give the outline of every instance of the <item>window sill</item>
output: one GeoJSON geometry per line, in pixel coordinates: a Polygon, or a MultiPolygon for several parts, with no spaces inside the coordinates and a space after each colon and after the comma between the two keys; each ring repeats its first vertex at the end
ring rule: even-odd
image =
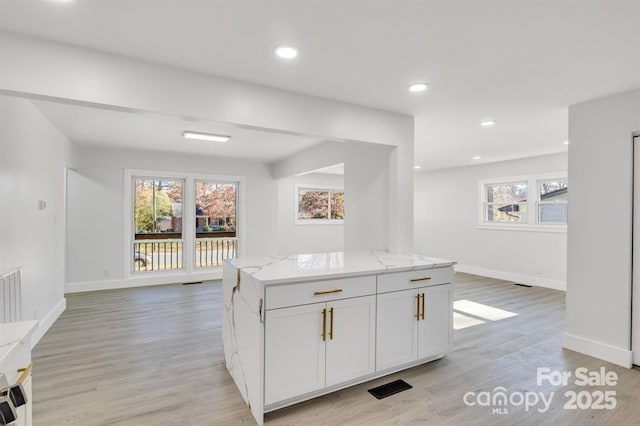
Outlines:
{"type": "Polygon", "coordinates": [[[486,230],[516,231],[531,232],[556,233],[567,233],[567,225],[541,225],[519,224],[511,223],[513,224],[496,224],[482,223],[477,226],[477,229],[486,230]]]}
{"type": "Polygon", "coordinates": [[[344,220],[340,220],[318,219],[308,219],[306,220],[295,220],[295,224],[298,225],[342,225],[344,224],[344,220]]]}

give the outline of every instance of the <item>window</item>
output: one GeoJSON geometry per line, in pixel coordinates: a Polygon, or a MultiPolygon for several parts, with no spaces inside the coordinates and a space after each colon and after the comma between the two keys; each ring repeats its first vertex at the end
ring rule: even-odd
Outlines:
{"type": "Polygon", "coordinates": [[[133,267],[134,271],[173,270],[183,268],[182,248],[183,244],[182,225],[184,179],[133,177],[134,191],[134,218],[133,267]]]}
{"type": "Polygon", "coordinates": [[[195,181],[195,198],[196,202],[195,215],[195,268],[201,268],[221,266],[223,259],[236,257],[237,242],[236,238],[237,210],[237,184],[211,181],[195,181]]]}
{"type": "Polygon", "coordinates": [[[204,175],[138,170],[125,170],[125,208],[128,219],[125,228],[125,276],[155,273],[210,273],[215,268],[220,268],[225,259],[239,257],[238,231],[240,225],[238,209],[241,177],[204,175]]]}
{"type": "Polygon", "coordinates": [[[341,189],[317,188],[313,188],[302,186],[296,186],[296,223],[342,223],[344,216],[344,191],[341,189]]]}
{"type": "Polygon", "coordinates": [[[562,231],[566,230],[568,206],[568,181],[566,177],[566,172],[546,175],[535,175],[512,178],[493,179],[480,182],[480,227],[510,229],[552,231],[562,231]]]}
{"type": "Polygon", "coordinates": [[[554,179],[552,180],[542,180],[537,182],[538,190],[538,223],[545,224],[567,224],[568,202],[567,196],[568,194],[568,183],[566,179],[554,179]]]}
{"type": "Polygon", "coordinates": [[[520,223],[527,222],[527,207],[528,185],[526,181],[498,184],[487,184],[485,188],[486,197],[485,210],[485,222],[515,222],[520,223]]]}

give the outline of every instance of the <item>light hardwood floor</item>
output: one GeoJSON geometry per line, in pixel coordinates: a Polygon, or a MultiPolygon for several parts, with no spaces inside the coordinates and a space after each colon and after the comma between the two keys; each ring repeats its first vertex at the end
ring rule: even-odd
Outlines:
{"type": "MultiPolygon", "coordinates": [[[[476,305],[463,316],[477,320],[475,325],[454,331],[454,351],[444,359],[366,383],[268,414],[266,424],[316,425],[499,424],[640,424],[640,371],[625,369],[561,348],[561,335],[564,324],[564,292],[515,286],[507,282],[463,274],[455,274],[455,300],[466,300],[517,314],[505,319],[488,320],[482,319],[495,313],[476,305]],[[510,392],[555,392],[550,409],[544,413],[508,405],[508,414],[492,414],[490,407],[467,407],[462,400],[466,392],[493,391],[498,385],[510,392]],[[537,367],[548,367],[554,370],[573,370],[580,366],[594,371],[602,366],[617,372],[620,378],[616,387],[580,388],[576,386],[536,386],[537,367]],[[564,410],[565,391],[572,390],[616,390],[616,410],[564,410]],[[377,401],[366,390],[399,378],[412,384],[414,389],[377,401]]],[[[225,368],[221,343],[221,284],[173,285],[67,295],[67,309],[34,350],[34,425],[220,425],[253,424],[253,420],[225,368]]]]}

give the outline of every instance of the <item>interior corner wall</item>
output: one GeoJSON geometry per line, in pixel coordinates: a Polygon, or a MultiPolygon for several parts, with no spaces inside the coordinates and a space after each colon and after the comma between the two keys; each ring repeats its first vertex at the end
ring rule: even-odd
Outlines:
{"type": "Polygon", "coordinates": [[[297,254],[343,251],[344,243],[344,224],[321,224],[316,223],[310,224],[297,224],[295,219],[296,185],[325,188],[344,188],[344,179],[342,175],[318,173],[313,173],[305,175],[283,178],[278,181],[279,189],[278,254],[282,256],[297,254]]]}
{"type": "MultiPolygon", "coordinates": [[[[226,158],[173,153],[103,148],[78,147],[79,161],[77,170],[71,176],[69,184],[68,277],[66,288],[68,292],[125,287],[133,284],[124,281],[124,260],[122,255],[125,242],[124,231],[124,170],[128,169],[238,176],[244,176],[244,184],[240,189],[242,201],[242,240],[244,256],[268,256],[277,254],[277,212],[278,184],[271,176],[270,166],[264,163],[226,158]]],[[[159,284],[153,280],[145,281],[141,276],[136,285],[159,284]]]]}
{"type": "Polygon", "coordinates": [[[22,267],[22,320],[38,319],[40,324],[34,335],[33,346],[37,342],[65,308],[64,290],[65,192],[65,166],[73,167],[75,160],[74,147],[63,134],[54,127],[28,100],[0,95],[0,188],[0,198],[3,202],[0,211],[0,274],[22,267]],[[46,208],[39,209],[39,200],[46,202],[46,208]]]}
{"type": "Polygon", "coordinates": [[[640,130],[640,89],[578,104],[569,107],[569,135],[571,143],[569,151],[570,199],[568,238],[568,274],[564,347],[628,367],[631,365],[631,345],[632,228],[633,164],[632,133],[640,130]]]}
{"type": "MultiPolygon", "coordinates": [[[[417,253],[458,261],[457,270],[495,278],[511,280],[525,284],[564,289],[566,280],[566,233],[483,229],[478,229],[479,181],[485,179],[563,171],[567,170],[567,153],[549,155],[480,165],[441,170],[416,174],[415,185],[414,240],[417,253]]],[[[570,193],[573,193],[573,177],[570,177],[570,193]]]]}
{"type": "Polygon", "coordinates": [[[394,148],[385,164],[373,157],[372,165],[384,167],[384,183],[376,171],[367,169],[361,162],[369,157],[360,157],[355,165],[366,173],[361,176],[345,176],[345,187],[351,180],[369,194],[376,195],[378,190],[368,185],[367,178],[379,182],[388,190],[376,203],[364,202],[362,206],[386,210],[386,216],[379,211],[353,210],[350,218],[345,221],[345,249],[388,247],[392,250],[412,250],[414,119],[410,116],[213,76],[158,64],[21,35],[0,32],[0,46],[3,62],[0,72],[0,93],[21,94],[28,97],[137,112],[151,112],[199,120],[208,120],[287,133],[309,135],[322,139],[342,142],[360,141],[394,148]],[[362,221],[356,219],[361,212],[366,215],[362,221]],[[367,226],[375,226],[375,233],[367,226]]]}
{"type": "MultiPolygon", "coordinates": [[[[391,223],[393,219],[390,207],[391,192],[396,190],[391,185],[391,175],[390,160],[392,149],[388,146],[369,144],[350,144],[345,150],[344,173],[345,203],[344,238],[345,251],[388,250],[393,251],[397,248],[395,238],[402,239],[401,235],[395,232],[390,232],[391,223]]],[[[408,199],[406,208],[411,209],[412,199],[408,199]]],[[[410,247],[401,247],[401,250],[410,250],[410,247]]],[[[407,220],[405,214],[399,219],[407,220]]],[[[411,211],[408,217],[412,217],[411,211]]]]}

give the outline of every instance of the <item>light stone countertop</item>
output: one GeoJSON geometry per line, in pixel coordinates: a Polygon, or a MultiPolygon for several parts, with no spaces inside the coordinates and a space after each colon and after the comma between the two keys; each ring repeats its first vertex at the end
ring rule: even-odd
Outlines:
{"type": "Polygon", "coordinates": [[[378,274],[453,266],[457,262],[414,254],[394,253],[383,251],[370,251],[368,252],[336,252],[309,254],[301,254],[282,257],[260,257],[225,260],[227,262],[253,277],[264,285],[350,277],[371,274],[378,274]]]}
{"type": "Polygon", "coordinates": [[[17,347],[29,336],[34,332],[38,325],[38,321],[33,320],[31,321],[26,321],[0,324],[0,364],[2,364],[17,347]]]}

